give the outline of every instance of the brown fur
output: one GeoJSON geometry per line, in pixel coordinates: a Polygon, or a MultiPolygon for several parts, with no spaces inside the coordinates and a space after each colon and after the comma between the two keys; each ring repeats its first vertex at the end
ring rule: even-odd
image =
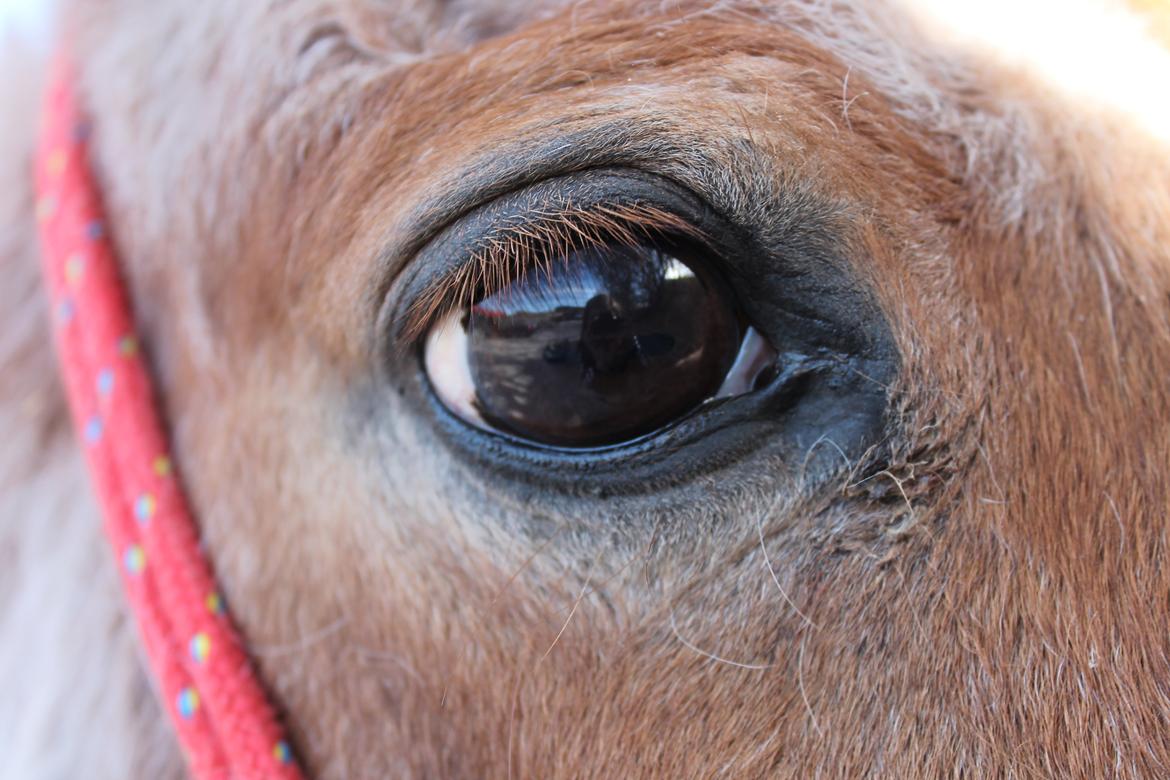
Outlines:
{"type": "MultiPolygon", "coordinates": [[[[1170,341],[1170,165],[1164,148],[1119,117],[1086,111],[1035,82],[967,53],[938,49],[884,4],[591,2],[502,13],[461,3],[387,5],[359,0],[183,6],[136,0],[75,0],[70,17],[112,226],[164,396],[181,470],[231,607],[313,777],[1050,777],[1160,777],[1170,771],[1167,539],[1170,341]],[[409,259],[410,226],[465,176],[522,144],[595,128],[611,121],[636,129],[621,141],[640,164],[702,186],[700,170],[741,178],[757,193],[805,191],[830,204],[862,277],[875,288],[902,355],[886,441],[827,477],[730,466],[696,492],[680,489],[561,505],[537,490],[524,502],[445,450],[378,373],[380,294],[409,259]]],[[[42,352],[5,357],[4,370],[52,387],[42,352]]],[[[59,442],[59,398],[38,428],[59,442]]],[[[4,262],[28,264],[27,251],[6,245],[4,262]]]]}

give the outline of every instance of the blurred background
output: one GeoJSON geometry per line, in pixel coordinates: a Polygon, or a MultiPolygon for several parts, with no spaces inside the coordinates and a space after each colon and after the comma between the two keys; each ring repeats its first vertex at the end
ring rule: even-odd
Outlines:
{"type": "Polygon", "coordinates": [[[4,45],[5,39],[12,33],[35,37],[43,32],[46,12],[49,3],[45,0],[0,0],[0,46],[4,45]]]}
{"type": "Polygon", "coordinates": [[[41,8],[44,4],[44,0],[0,0],[0,18],[7,22],[31,19],[39,14],[41,8]]]}
{"type": "MultiPolygon", "coordinates": [[[[0,0],[0,42],[9,33],[13,31],[34,35],[43,31],[45,11],[51,0],[0,0]]],[[[1170,0],[1114,0],[1119,4],[1127,4],[1145,13],[1149,18],[1150,25],[1163,42],[1170,44],[1170,0]]],[[[974,6],[979,6],[979,0],[959,0],[974,6]]],[[[939,4],[945,4],[955,0],[938,0],[939,4]]]]}

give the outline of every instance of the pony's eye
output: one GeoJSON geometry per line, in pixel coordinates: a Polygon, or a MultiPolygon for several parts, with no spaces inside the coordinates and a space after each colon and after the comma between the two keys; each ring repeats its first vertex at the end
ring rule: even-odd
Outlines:
{"type": "Polygon", "coordinates": [[[764,367],[770,366],[775,354],[752,330],[744,327],[733,299],[700,252],[647,245],[585,248],[573,252],[540,271],[534,271],[435,324],[425,345],[425,369],[436,394],[449,409],[471,424],[549,446],[592,447],[617,444],[657,430],[712,398],[748,391],[764,367]]]}

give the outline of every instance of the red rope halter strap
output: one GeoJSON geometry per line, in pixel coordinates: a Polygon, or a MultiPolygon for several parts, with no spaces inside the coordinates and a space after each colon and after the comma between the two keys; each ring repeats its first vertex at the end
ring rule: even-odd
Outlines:
{"type": "Polygon", "coordinates": [[[104,516],[104,529],[119,565],[126,594],[164,705],[178,734],[193,776],[202,780],[229,778],[300,778],[279,725],[224,608],[209,565],[200,548],[198,531],[173,470],[149,372],[141,354],[86,152],[86,127],[81,119],[68,68],[58,62],[48,90],[36,166],[37,208],[44,272],[51,299],[58,354],[75,425],[104,516]]]}

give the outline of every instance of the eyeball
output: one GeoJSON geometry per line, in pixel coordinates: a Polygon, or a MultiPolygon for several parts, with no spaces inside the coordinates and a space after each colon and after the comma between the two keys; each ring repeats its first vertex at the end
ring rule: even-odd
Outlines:
{"type": "Polygon", "coordinates": [[[551,447],[595,447],[619,444],[660,429],[711,399],[750,390],[760,374],[774,363],[775,353],[753,329],[744,327],[730,291],[701,260],[652,246],[598,247],[576,250],[543,272],[527,275],[437,322],[426,337],[423,366],[438,398],[451,412],[470,424],[551,447]]]}

